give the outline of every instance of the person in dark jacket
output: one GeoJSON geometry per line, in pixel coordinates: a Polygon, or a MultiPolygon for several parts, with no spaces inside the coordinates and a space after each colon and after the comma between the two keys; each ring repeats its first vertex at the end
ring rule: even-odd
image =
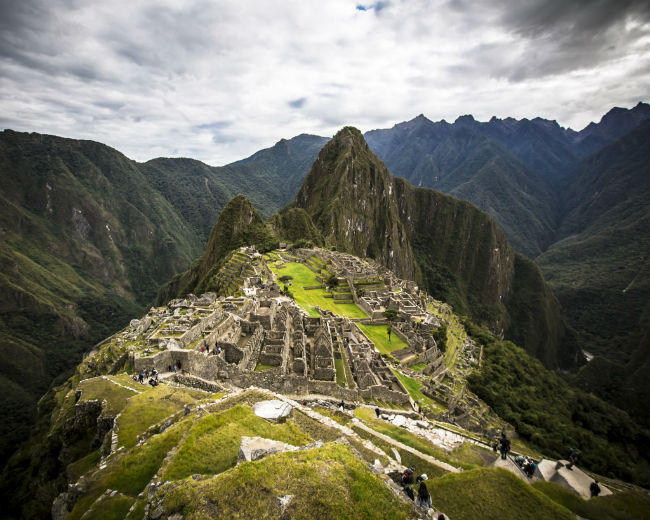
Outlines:
{"type": "Polygon", "coordinates": [[[601,491],[601,489],[599,485],[598,484],[598,480],[593,480],[595,481],[591,483],[590,487],[590,491],[591,497],[593,497],[598,496],[601,491]]]}
{"type": "Polygon", "coordinates": [[[430,508],[432,504],[432,500],[427,488],[425,481],[421,481],[418,491],[418,495],[416,501],[416,505],[426,510],[430,508]]]}
{"type": "Polygon", "coordinates": [[[500,442],[499,450],[501,453],[501,458],[505,460],[508,452],[510,451],[511,443],[510,441],[506,436],[504,432],[501,437],[500,442]]]}

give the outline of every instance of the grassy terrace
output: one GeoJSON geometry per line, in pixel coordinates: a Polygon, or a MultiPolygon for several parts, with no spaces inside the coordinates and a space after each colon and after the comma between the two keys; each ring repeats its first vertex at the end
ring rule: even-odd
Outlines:
{"type": "Polygon", "coordinates": [[[316,306],[348,318],[367,318],[367,315],[355,304],[336,304],[333,299],[324,297],[327,293],[322,289],[314,289],[306,290],[302,287],[307,287],[320,285],[315,273],[301,263],[293,262],[287,262],[283,268],[278,268],[277,264],[273,264],[269,262],[269,267],[278,277],[286,275],[292,276],[292,285],[290,289],[295,299],[296,303],[313,317],[320,316],[316,310],[316,306]]]}
{"type": "Polygon", "coordinates": [[[443,320],[447,323],[447,344],[444,356],[446,366],[451,367],[454,365],[459,348],[468,335],[456,315],[445,305],[428,304],[427,311],[443,320]]]}
{"type": "Polygon", "coordinates": [[[391,334],[390,343],[389,340],[387,330],[388,325],[368,325],[359,323],[357,324],[362,331],[375,345],[375,346],[380,353],[390,355],[391,352],[404,348],[408,346],[405,342],[394,333],[391,334]]]}
{"type": "Polygon", "coordinates": [[[415,379],[407,376],[392,368],[393,372],[405,387],[414,401],[420,404],[421,408],[431,410],[435,412],[439,412],[444,411],[444,408],[430,398],[424,395],[420,390],[422,383],[415,379]]]}
{"type": "MultiPolygon", "coordinates": [[[[479,453],[480,448],[469,444],[464,444],[457,450],[448,453],[443,449],[433,444],[427,440],[409,432],[404,429],[393,425],[383,420],[377,419],[373,410],[363,407],[355,409],[355,416],[361,420],[374,430],[421,452],[456,467],[460,467],[464,469],[473,469],[485,464],[484,460],[479,453]]],[[[436,475],[441,475],[446,473],[446,471],[436,466],[437,470],[436,475]]],[[[375,437],[371,440],[375,443],[375,437]]]]}

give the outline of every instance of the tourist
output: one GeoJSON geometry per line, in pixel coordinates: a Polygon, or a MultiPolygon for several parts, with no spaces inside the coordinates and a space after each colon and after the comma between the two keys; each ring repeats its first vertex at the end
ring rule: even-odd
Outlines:
{"type": "Polygon", "coordinates": [[[598,484],[598,480],[593,480],[595,481],[591,483],[590,487],[590,491],[591,497],[595,497],[598,496],[601,491],[601,489],[599,485],[598,484]]]}
{"type": "Polygon", "coordinates": [[[407,468],[404,472],[401,479],[402,486],[405,487],[412,485],[414,482],[414,478],[415,466],[410,466],[412,467],[407,468]]]}
{"type": "Polygon", "coordinates": [[[510,441],[503,432],[500,441],[500,445],[499,449],[501,453],[501,457],[504,461],[507,457],[507,453],[510,451],[511,443],[510,441]]]}
{"type": "Polygon", "coordinates": [[[375,409],[376,417],[379,418],[380,416],[380,410],[377,406],[375,409]]]}
{"type": "Polygon", "coordinates": [[[339,409],[342,413],[344,410],[344,401],[342,400],[339,405],[339,409]]]}
{"type": "Polygon", "coordinates": [[[537,465],[533,459],[529,458],[528,458],[526,463],[524,464],[523,469],[528,478],[532,478],[537,468],[537,465]]]}
{"type": "Polygon", "coordinates": [[[575,464],[577,461],[580,451],[574,448],[571,448],[569,452],[569,463],[566,467],[568,468],[566,469],[572,470],[572,468],[575,464]]]}
{"type": "Polygon", "coordinates": [[[423,480],[419,486],[417,499],[416,501],[416,505],[426,510],[427,510],[431,507],[432,503],[431,495],[429,493],[425,482],[423,480]]]}

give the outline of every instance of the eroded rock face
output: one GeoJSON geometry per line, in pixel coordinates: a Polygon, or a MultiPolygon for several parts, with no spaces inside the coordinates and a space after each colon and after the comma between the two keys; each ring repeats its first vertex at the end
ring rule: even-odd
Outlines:
{"type": "Polygon", "coordinates": [[[257,416],[268,420],[272,422],[281,422],[285,420],[292,411],[293,407],[287,403],[279,400],[271,400],[267,401],[262,401],[258,402],[253,405],[253,411],[257,416]]]}

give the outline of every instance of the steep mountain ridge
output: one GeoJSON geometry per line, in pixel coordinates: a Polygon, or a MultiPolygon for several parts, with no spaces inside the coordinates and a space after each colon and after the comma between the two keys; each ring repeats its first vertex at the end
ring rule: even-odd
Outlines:
{"type": "Polygon", "coordinates": [[[539,270],[532,262],[516,254],[492,219],[469,204],[429,189],[415,188],[402,179],[396,179],[369,149],[360,132],[346,126],[324,146],[293,203],[307,212],[328,243],[341,250],[360,256],[371,256],[402,275],[422,283],[427,290],[453,304],[457,309],[515,338],[527,349],[549,366],[574,367],[580,363],[579,349],[574,333],[564,323],[558,302],[546,286],[539,270]]]}
{"type": "Polygon", "coordinates": [[[341,130],[324,146],[296,196],[294,205],[305,210],[328,243],[343,251],[347,251],[362,258],[369,256],[380,261],[401,277],[415,279],[416,268],[403,225],[399,218],[397,205],[394,196],[394,180],[384,165],[377,161],[357,129],[350,127],[341,130]]]}
{"type": "Polygon", "coordinates": [[[646,424],[650,424],[648,409],[637,405],[650,399],[645,381],[650,373],[648,362],[650,356],[648,295],[650,291],[650,232],[650,177],[647,172],[650,161],[650,122],[646,121],[630,133],[606,147],[580,164],[567,180],[563,203],[567,211],[557,236],[563,237],[536,260],[567,311],[568,317],[582,335],[585,349],[595,356],[602,357],[586,366],[580,377],[581,382],[594,393],[611,399],[620,406],[631,411],[646,424]],[[599,377],[605,372],[611,375],[607,378],[599,377]]]}

